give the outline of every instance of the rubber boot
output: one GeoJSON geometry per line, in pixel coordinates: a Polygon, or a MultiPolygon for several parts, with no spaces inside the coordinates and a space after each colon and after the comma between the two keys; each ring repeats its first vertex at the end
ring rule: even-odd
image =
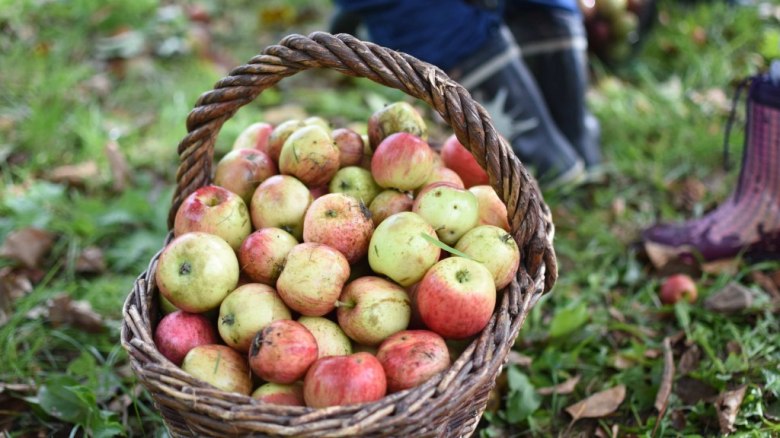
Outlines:
{"type": "Polygon", "coordinates": [[[557,126],[583,160],[590,176],[595,177],[601,173],[602,157],[600,147],[600,127],[597,119],[588,111],[585,97],[588,85],[587,38],[581,14],[563,9],[531,5],[524,2],[508,2],[505,14],[505,19],[520,47],[524,61],[533,75],[540,89],[552,117],[557,126]]]}
{"type": "Polygon", "coordinates": [[[741,254],[750,259],[780,258],[780,80],[774,81],[767,75],[752,78],[747,103],[747,114],[745,143],[740,172],[736,188],[729,198],[717,208],[703,217],[680,224],[663,224],[654,226],[643,233],[643,240],[648,253],[656,265],[663,265],[671,259],[694,262],[698,261],[709,262],[730,259],[741,254]]]}
{"type": "Polygon", "coordinates": [[[519,49],[508,28],[502,27],[496,31],[490,41],[473,55],[462,61],[448,73],[465,87],[488,111],[498,131],[508,140],[516,154],[536,177],[542,187],[547,188],[581,181],[584,176],[584,164],[575,150],[558,128],[552,117],[532,75],[522,61],[519,49]]]}

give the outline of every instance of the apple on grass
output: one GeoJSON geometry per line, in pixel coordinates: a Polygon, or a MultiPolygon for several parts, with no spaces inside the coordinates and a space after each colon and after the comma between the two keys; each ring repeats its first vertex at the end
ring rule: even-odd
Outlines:
{"type": "Polygon", "coordinates": [[[283,175],[276,175],[269,178],[259,185],[252,197],[250,204],[251,221],[256,229],[271,227],[280,228],[294,236],[298,240],[302,240],[303,230],[303,221],[306,211],[313,200],[312,194],[302,182],[291,176],[283,175]]]}
{"type": "Polygon", "coordinates": [[[176,310],[161,319],[154,332],[154,341],[160,353],[179,367],[188,352],[193,348],[201,345],[216,344],[218,340],[217,335],[211,322],[203,315],[176,310]]]}
{"type": "Polygon", "coordinates": [[[436,244],[437,239],[435,230],[421,217],[414,212],[401,212],[387,218],[376,228],[370,240],[368,258],[370,267],[375,273],[385,275],[402,286],[407,287],[419,281],[424,276],[426,271],[438,261],[442,250],[436,244]]]}
{"type": "Polygon", "coordinates": [[[693,279],[689,276],[685,274],[677,274],[667,277],[663,282],[659,294],[660,299],[663,304],[674,304],[684,298],[691,304],[695,303],[698,297],[697,286],[693,279]]]}
{"type": "Polygon", "coordinates": [[[407,328],[409,324],[411,312],[411,306],[409,297],[405,290],[396,284],[381,278],[368,276],[360,278],[346,285],[337,303],[337,315],[339,324],[347,335],[356,342],[363,345],[375,346],[391,335],[407,328]]]}
{"type": "Polygon", "coordinates": [[[444,339],[436,333],[426,330],[404,330],[389,337],[380,345],[376,356],[385,371],[387,382],[388,394],[415,387],[423,383],[436,374],[447,369],[450,365],[449,351],[444,339]]]}
{"type": "Polygon", "coordinates": [[[249,353],[249,366],[256,375],[267,381],[280,384],[290,384],[304,377],[311,364],[318,358],[318,348],[316,339],[306,327],[294,320],[279,320],[271,323],[258,332],[253,341],[249,353]]]}
{"type": "Polygon", "coordinates": [[[235,350],[223,345],[203,345],[194,348],[187,353],[181,365],[182,370],[194,377],[224,391],[248,395],[252,392],[252,380],[246,358],[235,350]]]}
{"type": "Polygon", "coordinates": [[[383,191],[377,195],[369,205],[369,209],[373,221],[376,227],[388,217],[394,214],[406,211],[411,211],[413,205],[414,199],[406,193],[401,192],[393,189],[389,189],[383,191]]]}
{"type": "Polygon", "coordinates": [[[237,137],[233,144],[232,150],[241,149],[254,149],[259,151],[266,152],[267,145],[269,136],[273,130],[273,126],[271,124],[260,122],[252,124],[243,130],[237,137]]]}
{"type": "Polygon", "coordinates": [[[448,183],[441,182],[432,184],[421,190],[414,201],[412,211],[418,214],[435,229],[439,240],[449,245],[453,245],[468,231],[477,225],[479,217],[478,203],[475,195],[467,190],[456,187],[448,183]]]}
{"type": "Polygon", "coordinates": [[[304,399],[307,406],[317,408],[348,405],[372,402],[380,399],[385,396],[387,390],[385,373],[380,362],[372,354],[362,352],[346,356],[331,356],[318,359],[309,369],[304,380],[304,399]]]}
{"type": "Polygon", "coordinates": [[[252,228],[247,207],[241,197],[220,186],[209,185],[200,188],[187,196],[178,209],[174,221],[174,236],[180,236],[189,232],[203,232],[218,236],[226,241],[236,252],[242,242],[251,232],[252,228]]]}
{"type": "Polygon", "coordinates": [[[211,234],[196,232],[181,235],[169,243],[159,257],[155,277],[156,284],[162,295],[176,307],[191,313],[201,313],[218,307],[223,300],[237,286],[239,275],[239,264],[233,249],[222,239],[211,234]]]}
{"type": "Polygon", "coordinates": [[[492,275],[485,266],[478,262],[461,257],[454,256],[442,260],[428,270],[417,288],[416,301],[421,318],[428,328],[445,338],[452,339],[463,339],[478,333],[488,324],[494,310],[496,299],[496,290],[492,275]]]}
{"type": "Polygon", "coordinates": [[[326,245],[339,251],[344,255],[349,263],[355,263],[366,255],[371,236],[374,230],[374,226],[368,208],[360,201],[350,196],[340,193],[331,193],[314,200],[305,214],[303,238],[304,242],[319,243],[326,245]]]}
{"type": "Polygon", "coordinates": [[[235,149],[226,154],[216,165],[214,184],[224,188],[240,196],[244,202],[248,205],[254,192],[258,185],[268,178],[278,173],[276,165],[265,152],[254,149],[235,149]]]}
{"type": "Polygon", "coordinates": [[[501,289],[508,285],[516,275],[520,261],[520,254],[519,249],[513,237],[501,228],[490,225],[481,225],[472,229],[462,236],[455,246],[455,248],[481,263],[491,272],[497,289],[501,289]]]}
{"type": "Polygon", "coordinates": [[[252,398],[259,400],[265,403],[290,406],[305,406],[303,395],[303,386],[301,382],[297,382],[292,384],[280,384],[267,382],[256,389],[251,395],[252,398]]]}
{"type": "Polygon", "coordinates": [[[351,166],[359,166],[363,158],[364,143],[361,135],[351,129],[345,128],[340,128],[332,131],[331,136],[340,153],[340,168],[351,166]]]}
{"type": "Polygon", "coordinates": [[[318,357],[345,355],[352,354],[352,346],[350,340],[338,324],[324,317],[300,316],[298,322],[305,326],[314,336],[317,341],[318,349],[318,357]]]}
{"type": "Polygon", "coordinates": [[[391,135],[386,138],[377,146],[372,157],[371,166],[371,172],[378,185],[384,188],[393,188],[403,191],[415,190],[423,185],[428,179],[433,170],[434,152],[426,142],[414,135],[404,132],[400,132],[391,135]]]}
{"type": "Polygon", "coordinates": [[[312,125],[297,129],[285,141],[279,157],[279,170],[281,174],[294,176],[308,186],[315,187],[327,184],[333,177],[339,169],[339,150],[333,142],[328,132],[319,126],[312,125]]]}
{"type": "Polygon", "coordinates": [[[478,185],[484,185],[489,184],[489,177],[485,170],[479,165],[471,153],[460,143],[454,134],[447,139],[442,147],[440,154],[445,166],[456,172],[460,177],[466,188],[478,185]]]}
{"type": "Polygon", "coordinates": [[[298,242],[291,234],[279,228],[267,227],[254,232],[245,239],[238,251],[238,258],[242,272],[253,281],[271,286],[275,286],[277,280],[283,268],[288,253],[298,242]]]}
{"type": "Polygon", "coordinates": [[[340,169],[334,176],[329,185],[329,189],[330,193],[342,193],[357,199],[368,206],[379,193],[383,190],[374,180],[371,174],[368,170],[355,166],[349,166],[340,169]]]}
{"type": "Polygon", "coordinates": [[[427,139],[427,127],[422,117],[413,106],[406,102],[401,101],[390,104],[372,114],[369,118],[367,125],[368,137],[371,148],[376,148],[385,138],[395,133],[402,132],[410,133],[424,140],[427,139]]]}
{"type": "Polygon", "coordinates": [[[350,270],[349,263],[342,253],[335,249],[325,245],[316,243],[303,243],[294,247],[288,255],[286,264],[277,282],[277,291],[288,307],[306,316],[322,316],[333,310],[346,280],[349,276],[350,270]]]}
{"type": "Polygon", "coordinates": [[[248,352],[256,333],[272,322],[278,320],[291,319],[291,314],[275,290],[269,286],[257,283],[250,283],[238,287],[225,298],[221,304],[218,320],[218,331],[223,341],[229,346],[241,352],[248,352]]]}
{"type": "Polygon", "coordinates": [[[493,225],[501,228],[506,231],[510,231],[510,226],[508,220],[507,207],[499,197],[493,188],[488,185],[479,185],[470,187],[469,191],[475,195],[478,201],[479,217],[479,225],[493,225]]]}

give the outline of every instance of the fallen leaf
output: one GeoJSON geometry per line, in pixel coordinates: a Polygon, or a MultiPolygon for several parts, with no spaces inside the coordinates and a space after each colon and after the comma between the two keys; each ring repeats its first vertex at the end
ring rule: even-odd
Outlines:
{"type": "Polygon", "coordinates": [[[626,323],[626,319],[625,317],[619,310],[612,306],[609,306],[607,310],[608,310],[609,315],[616,320],[622,323],[626,323]]]}
{"type": "Polygon", "coordinates": [[[629,369],[636,365],[636,361],[621,354],[616,354],[611,361],[611,365],[615,368],[621,370],[629,369]]]}
{"type": "Polygon", "coordinates": [[[105,259],[102,251],[99,247],[91,246],[84,249],[77,259],[75,265],[76,272],[83,273],[91,273],[91,274],[104,272],[106,268],[105,259]]]}
{"type": "Polygon", "coordinates": [[[611,209],[613,217],[618,218],[622,217],[626,210],[626,202],[624,198],[620,197],[616,197],[611,204],[611,209]]]}
{"type": "Polygon", "coordinates": [[[716,396],[718,395],[717,389],[700,380],[686,376],[678,378],[674,387],[674,393],[687,405],[692,405],[697,403],[702,400],[707,401],[714,401],[716,396]]]}
{"type": "Polygon", "coordinates": [[[515,365],[523,367],[529,367],[532,363],[532,358],[514,350],[510,350],[507,361],[507,365],[515,365]]]}
{"type": "Polygon", "coordinates": [[[546,387],[538,388],[537,393],[541,395],[564,394],[569,394],[573,392],[577,384],[580,380],[581,376],[576,374],[574,377],[570,378],[563,382],[557,385],[546,387]]]}
{"type": "Polygon", "coordinates": [[[715,405],[717,413],[719,425],[722,433],[726,434],[734,432],[734,423],[745,394],[747,386],[743,385],[733,390],[724,392],[719,395],[715,405]]]}
{"type": "Polygon", "coordinates": [[[704,307],[709,310],[714,312],[727,314],[739,312],[751,307],[754,301],[754,293],[747,288],[736,282],[730,282],[721,290],[707,298],[704,303],[704,307]]]}
{"type": "Polygon", "coordinates": [[[104,330],[103,320],[101,316],[94,311],[89,303],[85,301],[74,301],[68,294],[60,294],[47,302],[48,315],[49,319],[53,326],[69,325],[83,330],[87,332],[95,333],[104,330]]]}
{"type": "Polygon", "coordinates": [[[655,399],[654,406],[659,413],[655,425],[653,429],[652,436],[656,436],[657,427],[661,422],[667,410],[669,398],[671,394],[674,382],[675,370],[674,357],[672,347],[671,338],[665,337],[662,343],[664,354],[664,366],[658,391],[655,399]]]}
{"type": "Polygon", "coordinates": [[[716,275],[724,275],[735,276],[739,270],[739,259],[726,259],[705,263],[701,265],[701,270],[706,273],[716,275]]]}
{"type": "Polygon", "coordinates": [[[49,181],[66,184],[74,186],[83,186],[88,181],[97,178],[99,172],[98,167],[96,162],[91,160],[82,163],[71,165],[65,165],[52,169],[50,173],[46,177],[49,181]]]}
{"type": "Polygon", "coordinates": [[[5,257],[10,258],[22,264],[28,268],[37,268],[42,260],[49,252],[54,242],[55,236],[54,234],[45,230],[34,228],[24,228],[18,230],[12,231],[6,238],[0,250],[0,257],[5,257]]]}
{"type": "Polygon", "coordinates": [[[677,430],[681,430],[684,429],[687,423],[687,413],[682,409],[678,409],[670,412],[670,418],[672,422],[672,426],[677,430]]]}
{"type": "Polygon", "coordinates": [[[618,385],[618,386],[596,393],[585,399],[570,406],[565,409],[572,417],[572,422],[582,418],[600,418],[614,413],[623,401],[625,397],[625,393],[626,389],[624,385],[618,385]]]}
{"type": "Polygon", "coordinates": [[[650,348],[644,351],[643,355],[645,358],[652,359],[658,358],[661,354],[660,350],[650,348]]]}
{"type": "Polygon", "coordinates": [[[113,189],[117,192],[122,192],[126,186],[130,176],[130,170],[125,157],[116,141],[112,140],[106,144],[105,150],[108,160],[113,180],[113,189]]]}
{"type": "Polygon", "coordinates": [[[678,365],[680,375],[685,375],[699,368],[699,364],[701,359],[701,351],[697,344],[692,345],[683,352],[681,356],[678,365]]]}
{"type": "Polygon", "coordinates": [[[0,326],[5,325],[13,311],[13,303],[20,298],[32,291],[33,287],[32,283],[29,278],[21,274],[9,267],[0,268],[0,326]]]}

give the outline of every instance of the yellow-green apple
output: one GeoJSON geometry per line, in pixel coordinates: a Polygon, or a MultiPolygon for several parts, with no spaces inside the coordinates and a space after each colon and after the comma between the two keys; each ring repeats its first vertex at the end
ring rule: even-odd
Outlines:
{"type": "Polygon", "coordinates": [[[377,354],[377,358],[382,365],[386,375],[388,394],[415,387],[423,383],[436,374],[445,370],[449,367],[450,363],[449,351],[443,338],[434,332],[426,330],[407,330],[396,333],[385,340],[379,347],[377,354]]]}
{"type": "Polygon", "coordinates": [[[232,150],[248,148],[265,152],[270,134],[273,130],[273,126],[270,124],[262,122],[258,122],[252,124],[243,130],[237,137],[233,144],[232,150]]]}
{"type": "Polygon", "coordinates": [[[427,127],[422,117],[413,106],[405,102],[397,102],[386,106],[372,114],[368,121],[367,128],[370,145],[375,149],[386,137],[398,132],[407,132],[423,139],[427,139],[427,127]]]}
{"type": "Polygon", "coordinates": [[[331,193],[314,200],[305,215],[304,224],[303,240],[307,242],[324,244],[341,252],[346,258],[349,263],[355,263],[366,255],[371,236],[374,228],[368,208],[360,201],[350,196],[340,193],[331,193]]]}
{"type": "Polygon", "coordinates": [[[440,182],[426,186],[415,198],[412,211],[418,214],[435,229],[440,240],[449,245],[453,245],[469,230],[475,227],[478,223],[479,215],[478,202],[476,196],[468,190],[456,187],[448,183],[440,182]]]}
{"type": "Polygon", "coordinates": [[[266,152],[274,162],[278,163],[281,151],[284,143],[291,134],[298,129],[305,126],[302,120],[292,119],[279,124],[273,129],[268,138],[266,152]]]}
{"type": "Polygon", "coordinates": [[[238,252],[238,258],[242,272],[252,281],[274,286],[283,268],[288,253],[298,242],[291,234],[280,228],[268,227],[259,229],[248,236],[243,242],[238,252]]]}
{"type": "Polygon", "coordinates": [[[489,184],[489,178],[486,172],[477,162],[473,156],[458,140],[453,134],[445,141],[440,153],[445,166],[455,171],[461,178],[466,188],[469,188],[476,185],[484,185],[489,184]]]}
{"type": "Polygon", "coordinates": [[[414,200],[409,194],[392,189],[388,189],[381,192],[373,199],[369,206],[370,213],[375,226],[377,226],[388,217],[394,214],[406,211],[411,211],[414,200]]]}
{"type": "Polygon", "coordinates": [[[697,299],[698,296],[696,284],[691,277],[685,274],[677,274],[667,277],[663,282],[659,294],[660,299],[663,304],[676,304],[680,299],[684,298],[690,303],[694,303],[697,299]]]}
{"type": "Polygon", "coordinates": [[[331,126],[329,122],[323,118],[318,116],[311,116],[303,120],[303,124],[307,126],[317,126],[323,129],[327,132],[331,132],[331,126]]]}
{"type": "Polygon", "coordinates": [[[316,125],[310,125],[298,129],[290,135],[284,143],[279,158],[279,170],[281,174],[292,175],[308,186],[315,187],[327,184],[333,177],[339,168],[339,151],[327,131],[316,125]]]}
{"type": "Polygon", "coordinates": [[[501,228],[506,231],[510,231],[510,226],[508,222],[508,217],[506,205],[501,200],[491,185],[477,185],[468,189],[477,197],[479,208],[479,225],[493,225],[501,228]]]}
{"type": "Polygon", "coordinates": [[[340,169],[334,176],[329,185],[329,189],[330,193],[342,193],[354,197],[368,206],[379,193],[383,190],[374,180],[371,174],[368,170],[355,166],[348,166],[340,169]]]}
{"type": "Polygon", "coordinates": [[[181,235],[169,243],[159,257],[155,277],[156,283],[161,293],[177,308],[193,313],[201,313],[218,307],[224,298],[236,287],[239,276],[239,265],[234,251],[224,240],[211,234],[196,232],[181,235]]]}
{"type": "Polygon", "coordinates": [[[410,320],[411,308],[409,296],[403,288],[396,284],[378,277],[369,276],[359,278],[346,285],[341,294],[337,303],[337,315],[339,324],[347,335],[356,342],[364,345],[375,346],[391,335],[407,328],[410,320]]]}
{"type": "Polygon", "coordinates": [[[481,225],[472,229],[462,236],[455,246],[455,248],[481,263],[491,272],[496,289],[501,289],[508,285],[516,275],[520,261],[520,254],[519,249],[513,237],[501,228],[490,225],[481,225]]]}
{"type": "Polygon", "coordinates": [[[307,406],[317,408],[365,403],[378,400],[386,395],[386,378],[382,366],[374,356],[368,353],[362,352],[344,356],[331,356],[318,359],[309,369],[304,380],[304,399],[307,406]]]}
{"type": "Polygon", "coordinates": [[[400,132],[391,135],[384,139],[374,150],[371,163],[371,172],[378,185],[385,188],[395,188],[403,191],[414,190],[423,185],[428,179],[433,170],[434,153],[427,143],[415,135],[404,132],[400,132]]]}
{"type": "Polygon", "coordinates": [[[316,338],[318,347],[318,357],[344,355],[348,355],[352,353],[352,346],[350,340],[338,324],[324,317],[302,316],[298,318],[298,322],[305,326],[316,338]]]}
{"type": "Polygon", "coordinates": [[[303,232],[303,221],[306,211],[313,200],[312,194],[302,182],[291,176],[283,175],[276,175],[269,178],[260,184],[253,195],[250,205],[251,222],[256,229],[271,227],[280,228],[294,236],[298,240],[302,239],[303,232]]]}
{"type": "Polygon", "coordinates": [[[306,372],[318,357],[318,346],[315,338],[305,326],[293,320],[278,320],[269,324],[256,334],[253,341],[249,353],[249,366],[256,375],[266,381],[282,384],[290,384],[304,377],[306,372]]]}
{"type": "Polygon", "coordinates": [[[427,186],[436,183],[445,182],[459,188],[465,188],[463,182],[456,172],[446,167],[440,166],[435,166],[430,176],[423,185],[415,191],[418,192],[427,186]]]}
{"type": "Polygon", "coordinates": [[[430,329],[445,338],[454,339],[462,339],[480,332],[488,323],[494,310],[496,299],[496,288],[491,274],[485,266],[478,262],[461,257],[454,256],[442,260],[429,269],[417,288],[416,302],[423,322],[430,329]]]}
{"type": "Polygon", "coordinates": [[[221,304],[217,325],[220,336],[227,345],[241,352],[248,352],[256,333],[272,322],[278,320],[291,319],[290,311],[273,288],[264,284],[250,283],[238,287],[225,298],[221,304]]]}
{"type": "Polygon", "coordinates": [[[158,293],[158,302],[160,311],[165,315],[175,312],[175,311],[180,310],[172,304],[164,295],[158,293]]]}
{"type": "Polygon", "coordinates": [[[154,333],[154,341],[158,351],[176,365],[180,365],[187,353],[193,348],[201,345],[216,344],[218,340],[215,330],[211,322],[204,316],[200,314],[190,313],[178,310],[163,317],[158,324],[154,333]]]}
{"type": "Polygon", "coordinates": [[[441,251],[434,241],[438,240],[435,231],[422,217],[412,212],[401,212],[387,218],[376,228],[370,240],[368,257],[370,266],[374,272],[385,275],[402,286],[409,286],[419,281],[428,269],[438,261],[441,251]]]}
{"type": "Polygon", "coordinates": [[[278,292],[288,307],[306,316],[323,316],[335,308],[335,304],[350,273],[349,263],[342,253],[335,249],[325,245],[316,243],[302,243],[293,248],[288,255],[285,266],[277,282],[277,288],[278,292]]]}
{"type": "Polygon", "coordinates": [[[233,249],[237,251],[242,242],[251,232],[252,227],[247,207],[241,197],[226,189],[218,186],[210,185],[199,188],[188,196],[187,196],[178,209],[174,220],[174,236],[180,236],[189,232],[203,232],[218,236],[226,241],[233,249]]]}
{"type": "Polygon", "coordinates": [[[256,389],[251,395],[252,398],[259,400],[265,403],[290,406],[305,406],[303,395],[303,387],[302,382],[296,382],[292,384],[280,384],[267,382],[256,389]]]}
{"type": "Polygon", "coordinates": [[[339,128],[332,131],[331,135],[336,146],[340,152],[340,167],[359,166],[363,158],[364,145],[362,136],[356,132],[348,128],[339,128]]]}
{"type": "Polygon", "coordinates": [[[240,196],[244,202],[248,205],[254,192],[258,185],[268,178],[278,173],[276,166],[267,154],[255,149],[235,149],[226,154],[217,164],[214,179],[214,183],[240,196]]]}
{"type": "Polygon", "coordinates": [[[252,381],[250,371],[245,357],[228,346],[220,345],[203,345],[194,348],[187,353],[181,365],[182,370],[196,378],[224,391],[248,395],[252,392],[252,381]]]}

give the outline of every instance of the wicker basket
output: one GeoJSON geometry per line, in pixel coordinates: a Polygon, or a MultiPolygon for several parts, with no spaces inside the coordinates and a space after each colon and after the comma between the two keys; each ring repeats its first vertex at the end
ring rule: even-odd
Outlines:
{"type": "MultiPolygon", "coordinates": [[[[320,437],[324,436],[443,437],[469,436],[474,432],[492,388],[530,308],[543,293],[551,288],[557,276],[556,260],[552,245],[553,227],[549,213],[536,184],[495,129],[486,111],[471,98],[468,92],[438,69],[407,55],[359,40],[347,34],[334,35],[318,32],[308,36],[290,35],[233,71],[200,97],[187,120],[188,133],[178,146],[181,163],[177,173],[177,186],[170,212],[169,225],[183,199],[198,188],[210,183],[215,139],[221,127],[237,110],[283,78],[311,68],[334,69],[346,75],[366,78],[424,101],[438,112],[489,175],[491,183],[507,206],[512,233],[521,251],[522,263],[516,278],[506,289],[489,324],[449,368],[420,386],[390,395],[374,403],[319,409],[265,404],[246,396],[224,392],[193,378],[162,356],[156,348],[151,335],[159,318],[157,310],[157,290],[154,279],[159,252],[152,259],[146,271],[139,276],[123,307],[122,345],[127,349],[133,370],[150,393],[173,436],[277,436],[320,437]]],[[[173,238],[169,232],[166,244],[173,238]]]]}

